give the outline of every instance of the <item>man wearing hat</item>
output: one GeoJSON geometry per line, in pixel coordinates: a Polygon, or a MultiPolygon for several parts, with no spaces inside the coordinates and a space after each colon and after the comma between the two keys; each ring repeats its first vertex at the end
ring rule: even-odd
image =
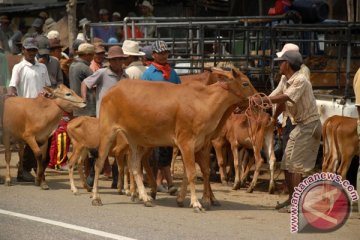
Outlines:
{"type": "Polygon", "coordinates": [[[139,43],[135,41],[129,40],[124,40],[122,48],[125,54],[129,55],[127,62],[128,67],[125,69],[125,73],[127,74],[129,78],[134,79],[141,79],[142,76],[146,69],[146,68],[143,64],[139,57],[141,57],[145,56],[145,53],[140,51],[139,48],[139,43]]]}
{"type": "MultiPolygon", "coordinates": [[[[153,12],[154,8],[150,2],[145,0],[139,5],[141,14],[142,17],[146,18],[150,18],[154,17],[153,12]]],[[[155,33],[155,26],[153,25],[151,26],[141,26],[140,30],[141,30],[142,33],[144,33],[145,37],[153,37],[155,33]]],[[[152,23],[155,21],[150,20],[146,20],[145,23],[152,23]]]]}
{"type": "Polygon", "coordinates": [[[93,72],[95,72],[100,69],[104,67],[103,65],[105,57],[106,50],[105,49],[102,45],[98,43],[98,44],[95,45],[95,54],[93,60],[91,61],[90,68],[93,72]]]}
{"type": "MultiPolygon", "coordinates": [[[[94,27],[93,29],[94,37],[97,37],[101,39],[105,42],[108,42],[109,38],[113,38],[111,37],[117,38],[116,29],[114,26],[101,26],[97,27],[94,27]]],[[[109,13],[107,9],[100,9],[99,11],[99,15],[100,23],[108,23],[109,21],[109,13]]]]}
{"type": "Polygon", "coordinates": [[[48,38],[42,35],[40,35],[36,37],[36,41],[38,42],[38,49],[37,60],[45,65],[47,68],[52,87],[55,87],[60,84],[63,83],[63,76],[58,59],[52,56],[50,56],[50,43],[48,38]]]}
{"type": "MultiPolygon", "coordinates": [[[[43,91],[43,87],[47,86],[51,86],[51,84],[46,66],[44,64],[37,62],[35,58],[38,51],[38,45],[37,41],[33,38],[27,38],[23,40],[22,51],[24,57],[20,63],[14,65],[8,91],[10,95],[17,95],[22,97],[31,98],[35,98],[43,91]]],[[[34,176],[30,173],[31,169],[36,167],[36,163],[34,158],[31,158],[31,150],[28,146],[25,148],[24,159],[22,169],[19,167],[18,172],[17,181],[34,182],[34,176]]]]}
{"type": "MultiPolygon", "coordinates": [[[[113,46],[109,48],[109,49],[107,58],[109,62],[109,67],[100,69],[95,72],[90,76],[85,79],[81,84],[81,95],[86,102],[88,99],[88,89],[93,89],[96,85],[96,116],[98,119],[100,109],[101,101],[103,97],[111,87],[118,83],[121,79],[127,78],[123,70],[127,60],[128,55],[124,54],[123,50],[118,46],[113,46]]],[[[89,176],[87,178],[87,184],[92,187],[93,184],[95,171],[94,170],[94,163],[93,161],[89,176]]],[[[113,173],[113,178],[112,187],[115,188],[117,187],[117,176],[113,173]]],[[[113,170],[118,167],[115,165],[113,165],[113,170]]]]}
{"type": "Polygon", "coordinates": [[[37,18],[33,21],[32,25],[33,29],[34,27],[35,33],[33,33],[33,37],[36,37],[38,35],[43,35],[43,28],[44,22],[41,18],[37,18]]]}
{"type": "MultiPolygon", "coordinates": [[[[284,203],[280,203],[276,208],[281,212],[290,212],[291,206],[291,198],[294,191],[294,187],[297,187],[302,180],[303,176],[310,174],[314,167],[320,143],[321,133],[321,126],[320,117],[317,108],[315,98],[310,80],[303,74],[299,71],[303,62],[301,54],[297,51],[292,50],[281,53],[273,60],[279,62],[280,66],[279,72],[282,76],[280,83],[282,87],[281,91],[274,95],[268,98],[273,103],[278,104],[278,107],[285,109],[286,114],[290,116],[296,122],[296,127],[291,131],[282,160],[281,167],[285,173],[285,180],[288,186],[289,193],[288,198],[284,203]]],[[[268,102],[268,100],[263,101],[268,102]]]]}
{"type": "MultiPolygon", "coordinates": [[[[168,63],[169,51],[167,45],[164,41],[155,41],[152,45],[152,55],[154,60],[144,73],[141,79],[152,81],[159,81],[171,83],[176,84],[180,84],[181,82],[176,72],[172,69],[168,63]]],[[[159,158],[158,165],[159,169],[157,172],[157,180],[158,191],[163,192],[167,192],[172,195],[176,194],[177,190],[173,183],[170,169],[172,157],[172,147],[159,147],[159,158]],[[163,177],[167,180],[168,190],[162,185],[162,181],[163,177]]]]}

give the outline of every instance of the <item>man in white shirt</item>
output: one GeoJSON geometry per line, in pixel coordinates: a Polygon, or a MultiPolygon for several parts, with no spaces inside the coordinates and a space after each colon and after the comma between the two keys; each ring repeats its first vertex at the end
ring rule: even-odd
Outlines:
{"type": "Polygon", "coordinates": [[[124,54],[128,55],[127,62],[127,67],[125,70],[126,76],[127,74],[129,78],[134,79],[140,79],[146,68],[143,64],[143,63],[140,59],[140,57],[144,57],[145,53],[140,51],[139,44],[138,42],[130,40],[125,40],[123,43],[122,49],[124,53],[124,54]]]}
{"type": "MultiPolygon", "coordinates": [[[[12,95],[19,96],[27,98],[34,98],[38,96],[42,91],[44,86],[51,86],[51,84],[46,66],[44,64],[40,63],[35,60],[36,55],[38,52],[38,46],[36,40],[33,38],[26,38],[23,42],[22,46],[22,50],[24,57],[22,61],[14,66],[12,71],[12,75],[9,86],[9,94],[12,95]]],[[[34,176],[30,172],[32,168],[36,168],[36,163],[32,151],[28,145],[26,145],[24,154],[23,165],[23,169],[18,168],[18,174],[17,181],[34,182],[34,176]]]]}

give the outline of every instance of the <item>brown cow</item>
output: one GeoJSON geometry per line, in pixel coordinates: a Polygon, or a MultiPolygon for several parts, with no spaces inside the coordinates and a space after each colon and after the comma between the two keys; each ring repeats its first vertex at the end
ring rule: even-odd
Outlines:
{"type": "Polygon", "coordinates": [[[86,106],[82,99],[73,91],[61,84],[55,90],[48,87],[43,88],[50,94],[50,97],[39,96],[36,98],[10,97],[6,99],[4,103],[3,124],[3,140],[5,147],[6,170],[7,170],[5,181],[9,187],[11,183],[10,170],[11,151],[10,150],[10,138],[20,142],[19,154],[20,162],[20,169],[22,166],[24,147],[23,142],[27,143],[34,153],[37,163],[37,175],[35,179],[35,184],[41,186],[42,189],[47,189],[49,188],[46,182],[44,173],[46,166],[44,166],[48,139],[58,126],[64,111],[71,112],[77,108],[82,108],[86,106]]]}
{"type": "MultiPolygon", "coordinates": [[[[240,180],[239,163],[239,157],[238,150],[239,146],[246,149],[253,150],[255,161],[255,171],[252,182],[246,192],[252,192],[257,182],[257,180],[263,160],[261,156],[261,149],[264,149],[265,154],[270,164],[270,180],[269,191],[271,194],[274,190],[274,167],[276,159],[274,154],[273,137],[273,126],[271,123],[271,116],[265,112],[259,112],[248,116],[244,113],[238,114],[232,114],[230,118],[228,119],[221,132],[212,142],[218,162],[221,179],[222,183],[226,183],[225,174],[223,153],[222,149],[226,142],[230,143],[234,161],[235,175],[235,179],[233,187],[234,190],[239,189],[243,184],[249,169],[246,171],[244,166],[250,165],[245,163],[246,157],[242,156],[243,162],[241,166],[241,178],[240,180]]],[[[240,156],[245,154],[244,150],[241,151],[240,156]]]]}
{"type": "Polygon", "coordinates": [[[349,117],[336,115],[331,117],[330,117],[324,122],[323,129],[323,151],[324,153],[322,169],[323,172],[335,172],[341,175],[342,179],[346,179],[346,175],[349,168],[352,160],[355,155],[359,155],[359,142],[357,134],[357,119],[349,117]]]}
{"type": "MultiPolygon", "coordinates": [[[[151,201],[145,191],[140,174],[140,160],[144,152],[144,147],[171,146],[178,146],[182,154],[187,178],[190,184],[191,196],[191,206],[196,210],[203,209],[195,194],[195,159],[200,159],[204,153],[208,156],[206,151],[210,149],[210,140],[220,123],[224,123],[232,110],[227,110],[232,106],[247,99],[255,91],[248,78],[237,69],[230,72],[215,70],[220,82],[206,87],[202,84],[182,85],[176,85],[163,82],[152,82],[140,80],[122,80],[105,95],[102,101],[100,113],[100,130],[102,134],[100,139],[99,156],[96,166],[95,180],[93,190],[93,205],[101,205],[101,200],[98,193],[98,180],[100,171],[111,146],[115,140],[117,132],[123,132],[129,142],[131,157],[129,162],[139,189],[139,195],[147,207],[152,205],[151,201]]],[[[203,205],[208,206],[216,201],[211,191],[209,180],[209,162],[202,159],[199,163],[204,176],[204,182],[203,205]]],[[[183,180],[183,185],[177,199],[178,204],[182,206],[186,193],[187,182],[183,180]]]]}
{"type": "MultiPolygon", "coordinates": [[[[70,121],[67,127],[67,132],[72,142],[73,150],[72,154],[69,160],[69,175],[71,187],[71,191],[75,194],[77,194],[78,190],[75,185],[73,176],[74,164],[77,163],[79,175],[84,187],[89,191],[91,190],[86,183],[83,168],[84,161],[87,157],[88,151],[90,149],[98,149],[100,136],[99,127],[99,121],[97,118],[86,116],[81,116],[70,121]]],[[[119,171],[118,184],[118,190],[120,194],[125,183],[121,180],[124,173],[125,156],[128,151],[128,143],[121,133],[116,136],[116,142],[112,148],[110,154],[112,156],[116,159],[119,171]]],[[[155,200],[156,194],[156,184],[154,175],[150,168],[147,156],[145,156],[142,161],[147,173],[152,187],[151,195],[155,200]]],[[[135,194],[135,187],[133,177],[130,177],[130,192],[133,198],[135,194]]]]}

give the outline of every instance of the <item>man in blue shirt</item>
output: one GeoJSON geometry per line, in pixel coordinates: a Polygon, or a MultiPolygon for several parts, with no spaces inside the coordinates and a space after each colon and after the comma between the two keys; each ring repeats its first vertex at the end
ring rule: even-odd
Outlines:
{"type": "MultiPolygon", "coordinates": [[[[163,41],[157,41],[152,44],[152,55],[154,60],[145,72],[143,73],[142,78],[143,80],[156,81],[162,81],[177,84],[181,83],[180,79],[176,72],[171,67],[168,63],[169,51],[167,44],[163,41]]],[[[159,192],[167,192],[172,195],[176,195],[177,189],[173,184],[173,182],[170,169],[171,165],[172,155],[172,147],[159,147],[159,156],[157,176],[156,180],[159,192]],[[162,184],[162,180],[164,177],[167,181],[168,189],[166,189],[162,184]]]]}

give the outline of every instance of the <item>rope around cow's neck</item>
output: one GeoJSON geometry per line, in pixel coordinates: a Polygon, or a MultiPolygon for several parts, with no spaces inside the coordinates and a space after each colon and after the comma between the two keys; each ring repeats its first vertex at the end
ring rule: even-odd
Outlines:
{"type": "Polygon", "coordinates": [[[245,114],[247,118],[248,124],[248,132],[252,145],[255,146],[256,140],[256,131],[258,128],[260,124],[260,112],[264,112],[266,110],[270,108],[272,108],[272,103],[270,99],[266,94],[259,92],[249,97],[249,105],[247,109],[245,110],[245,114]],[[256,113],[257,115],[255,122],[255,129],[252,128],[253,121],[251,121],[251,116],[255,116],[256,113]],[[259,100],[260,98],[261,102],[259,104],[259,100]]]}

